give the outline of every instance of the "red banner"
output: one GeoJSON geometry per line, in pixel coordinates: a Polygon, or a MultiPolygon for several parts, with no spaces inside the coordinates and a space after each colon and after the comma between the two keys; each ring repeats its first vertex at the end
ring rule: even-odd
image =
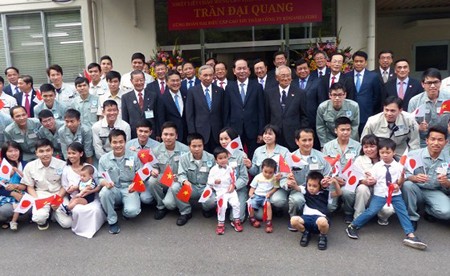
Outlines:
{"type": "Polygon", "coordinates": [[[275,25],[291,23],[314,22],[318,22],[322,21],[322,0],[281,0],[277,1],[269,0],[168,0],[168,24],[169,30],[202,29],[219,28],[260,25],[275,25]]]}

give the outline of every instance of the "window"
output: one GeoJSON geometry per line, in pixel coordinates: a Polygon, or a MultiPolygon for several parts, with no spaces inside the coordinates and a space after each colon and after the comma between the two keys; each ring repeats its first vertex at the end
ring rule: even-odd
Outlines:
{"type": "Polygon", "coordinates": [[[417,43],[415,46],[415,72],[421,72],[432,67],[444,72],[448,71],[449,65],[449,42],[445,41],[443,42],[439,42],[417,43]]]}
{"type": "Polygon", "coordinates": [[[37,12],[21,14],[10,14],[2,15],[4,25],[0,27],[1,33],[6,33],[7,41],[7,45],[0,40],[0,63],[3,68],[11,65],[19,68],[21,74],[28,74],[32,76],[34,80],[35,86],[47,82],[46,68],[52,64],[58,64],[64,69],[64,78],[66,82],[72,82],[84,68],[84,55],[80,15],[79,11],[60,11],[56,12],[37,12]],[[2,55],[6,56],[3,62],[2,55]]]}

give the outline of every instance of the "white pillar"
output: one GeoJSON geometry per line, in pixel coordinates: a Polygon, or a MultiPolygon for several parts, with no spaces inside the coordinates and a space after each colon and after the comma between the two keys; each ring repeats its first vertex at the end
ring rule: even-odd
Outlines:
{"type": "Polygon", "coordinates": [[[375,41],[376,13],[376,0],[369,0],[368,15],[368,30],[367,43],[368,65],[368,69],[373,70],[375,69],[376,63],[375,56],[376,58],[375,47],[375,41]]]}

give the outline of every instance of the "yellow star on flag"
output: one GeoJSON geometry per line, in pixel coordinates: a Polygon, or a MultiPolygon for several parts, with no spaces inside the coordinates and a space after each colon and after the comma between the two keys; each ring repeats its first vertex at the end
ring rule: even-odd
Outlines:
{"type": "Polygon", "coordinates": [[[168,180],[169,179],[171,179],[173,175],[170,173],[167,175],[168,180]]]}

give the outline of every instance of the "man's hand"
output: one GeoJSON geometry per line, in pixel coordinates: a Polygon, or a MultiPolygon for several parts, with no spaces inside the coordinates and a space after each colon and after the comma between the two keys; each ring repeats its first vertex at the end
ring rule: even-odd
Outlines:
{"type": "Polygon", "coordinates": [[[428,175],[424,174],[419,174],[417,175],[411,176],[410,179],[412,182],[419,183],[424,183],[428,181],[429,181],[429,179],[428,175]]]}

